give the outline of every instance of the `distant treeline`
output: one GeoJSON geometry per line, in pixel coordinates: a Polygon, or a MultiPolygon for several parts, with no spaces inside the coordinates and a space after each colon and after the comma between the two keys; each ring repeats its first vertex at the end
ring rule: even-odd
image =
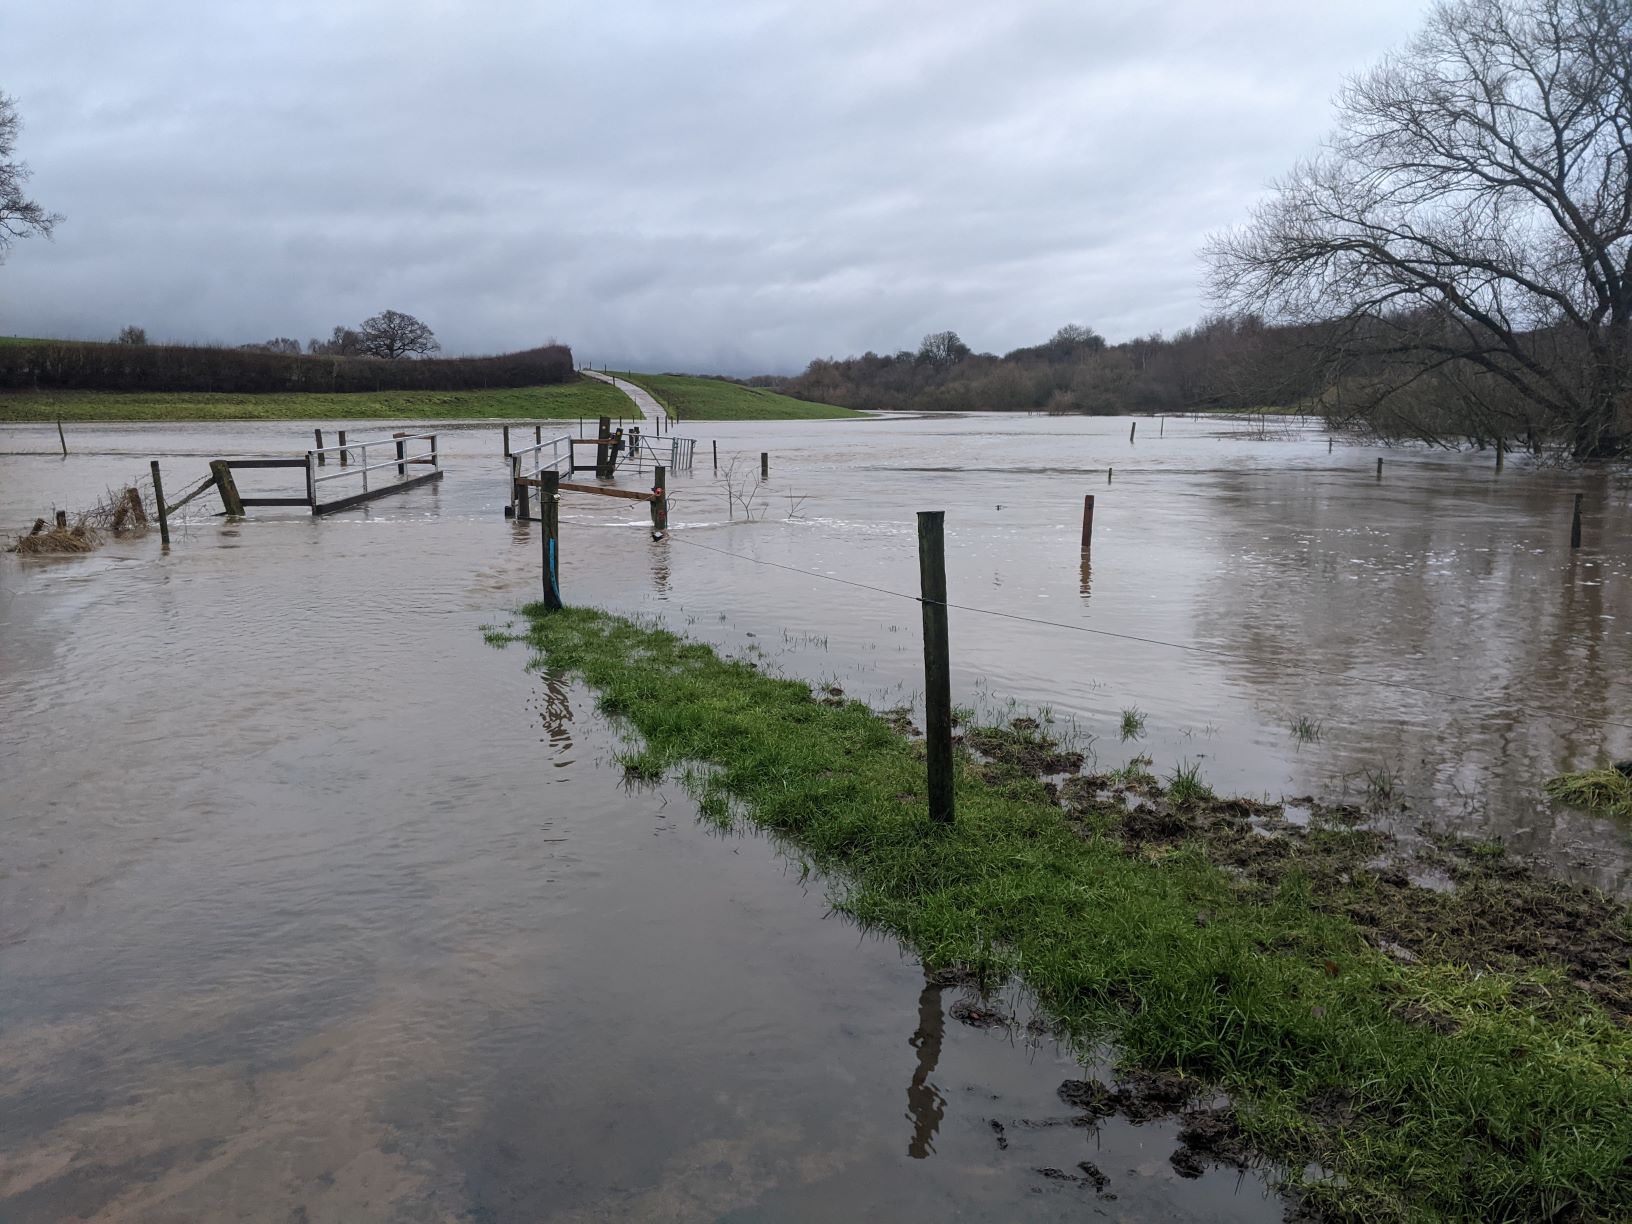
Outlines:
{"type": "Polygon", "coordinates": [[[917,351],[814,361],[793,379],[754,379],[800,398],[863,409],[1043,411],[1108,415],[1143,411],[1218,410],[1297,406],[1319,395],[1324,387],[1321,365],[1305,328],[1272,327],[1253,317],[1219,317],[1165,339],[1158,334],[1111,346],[1089,327],[1063,326],[1049,341],[1000,355],[975,353],[952,331],[927,335],[917,351]]]}
{"type": "Polygon", "coordinates": [[[167,392],[367,392],[389,390],[468,390],[566,383],[576,376],[570,347],[557,344],[497,356],[408,360],[388,360],[363,356],[300,355],[253,348],[42,341],[0,345],[0,388],[167,392]]]}

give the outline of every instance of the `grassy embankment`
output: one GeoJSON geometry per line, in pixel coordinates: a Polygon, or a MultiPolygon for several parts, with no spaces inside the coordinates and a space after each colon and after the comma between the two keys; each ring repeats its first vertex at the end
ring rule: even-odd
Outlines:
{"type": "Polygon", "coordinates": [[[617,377],[634,382],[652,394],[674,419],[682,422],[752,420],[815,420],[857,418],[866,415],[853,409],[813,403],[778,394],[767,390],[705,377],[639,374],[616,372],[617,377]]]}
{"type": "MultiPolygon", "coordinates": [[[[959,760],[957,825],[933,827],[925,814],[922,747],[862,704],[771,677],[682,638],[586,608],[545,615],[535,604],[527,640],[552,667],[579,673],[638,738],[619,759],[637,777],[679,776],[711,819],[728,824],[733,811],[773,831],[829,877],[836,904],[861,925],[894,933],[935,968],[958,968],[991,985],[1018,974],[1081,1050],[1111,1039],[1126,1067],[1182,1073],[1180,1083],[1226,1090],[1234,1105],[1220,1125],[1293,1172],[1315,1163],[1328,1172],[1301,1187],[1306,1208],[1327,1219],[1624,1220],[1632,1217],[1632,999],[1625,910],[1592,893],[1533,878],[1488,846],[1455,854],[1456,891],[1440,894],[1371,868],[1382,835],[1336,821],[1266,836],[1241,814],[1253,805],[1217,801],[1183,771],[1165,789],[1136,761],[1116,775],[1080,776],[1053,792],[1033,775],[1077,766],[1028,723],[966,734],[959,760]],[[1577,946],[1600,950],[1591,968],[1566,961],[1577,946]]],[[[1112,1097],[1091,1083],[1061,1095],[1091,1111],[1112,1097]]]]}
{"type": "Polygon", "coordinates": [[[594,418],[601,415],[628,415],[631,407],[626,396],[606,384],[587,378],[561,385],[469,391],[397,391],[338,393],[140,393],[77,391],[0,392],[0,422],[105,421],[350,420],[376,419],[448,421],[491,418],[514,420],[594,418]]]}

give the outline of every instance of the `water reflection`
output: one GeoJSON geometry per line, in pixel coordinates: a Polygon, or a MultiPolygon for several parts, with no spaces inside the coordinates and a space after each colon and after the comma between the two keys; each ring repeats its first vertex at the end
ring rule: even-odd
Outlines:
{"type": "MultiPolygon", "coordinates": [[[[546,731],[548,744],[558,754],[567,753],[573,746],[571,727],[573,713],[570,700],[570,685],[559,671],[548,670],[540,673],[544,691],[541,709],[541,718],[546,731]]],[[[572,762],[558,757],[555,763],[558,768],[567,766],[572,762]]]]}
{"type": "Polygon", "coordinates": [[[1080,566],[1080,574],[1079,593],[1085,606],[1089,603],[1092,583],[1092,566],[1089,552],[1085,550],[1082,554],[1080,566]]]}
{"type": "Polygon", "coordinates": [[[918,1053],[917,1066],[907,1089],[908,1115],[913,1120],[913,1133],[908,1146],[908,1155],[915,1159],[924,1159],[935,1150],[933,1142],[945,1112],[946,1100],[929,1078],[934,1072],[940,1056],[944,1034],[944,1014],[941,1000],[944,987],[936,983],[932,974],[926,969],[924,986],[919,997],[918,1026],[909,1043],[918,1053]]]}

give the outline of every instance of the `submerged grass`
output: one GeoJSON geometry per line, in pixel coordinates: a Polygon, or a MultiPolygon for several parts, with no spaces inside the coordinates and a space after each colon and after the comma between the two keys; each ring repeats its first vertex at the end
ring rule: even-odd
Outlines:
{"type": "Polygon", "coordinates": [[[1618,768],[1603,768],[1561,775],[1550,780],[1546,785],[1546,792],[1552,797],[1570,805],[1622,817],[1632,817],[1632,776],[1618,768]]]}
{"type": "Polygon", "coordinates": [[[931,824],[924,801],[922,748],[858,702],[821,702],[805,684],[773,678],[670,633],[584,608],[546,614],[535,604],[528,641],[555,667],[577,672],[600,693],[600,705],[640,735],[624,762],[644,777],[679,774],[710,818],[727,825],[735,813],[776,832],[830,878],[835,904],[865,927],[893,932],[933,967],[962,967],[993,986],[1018,974],[1083,1050],[1111,1039],[1129,1066],[1178,1071],[1229,1092],[1246,1136],[1290,1170],[1307,1211],[1328,1219],[1613,1220],[1632,1217],[1632,1031],[1546,966],[1476,972],[1426,956],[1402,962],[1375,947],[1346,915],[1321,910],[1310,877],[1293,868],[1266,885],[1219,869],[1194,839],[1131,847],[1117,833],[1127,808],[1110,802],[1064,815],[1043,783],[1009,774],[992,783],[973,757],[959,758],[955,826],[931,824]]]}

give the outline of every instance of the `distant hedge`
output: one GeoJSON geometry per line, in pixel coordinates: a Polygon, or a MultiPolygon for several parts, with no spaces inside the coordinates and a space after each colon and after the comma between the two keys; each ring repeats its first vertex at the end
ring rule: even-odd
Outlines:
{"type": "Polygon", "coordinates": [[[0,388],[165,392],[366,392],[390,390],[466,390],[566,383],[575,376],[571,348],[555,345],[488,357],[409,360],[279,354],[249,349],[197,346],[147,346],[57,341],[0,345],[0,388]]]}

